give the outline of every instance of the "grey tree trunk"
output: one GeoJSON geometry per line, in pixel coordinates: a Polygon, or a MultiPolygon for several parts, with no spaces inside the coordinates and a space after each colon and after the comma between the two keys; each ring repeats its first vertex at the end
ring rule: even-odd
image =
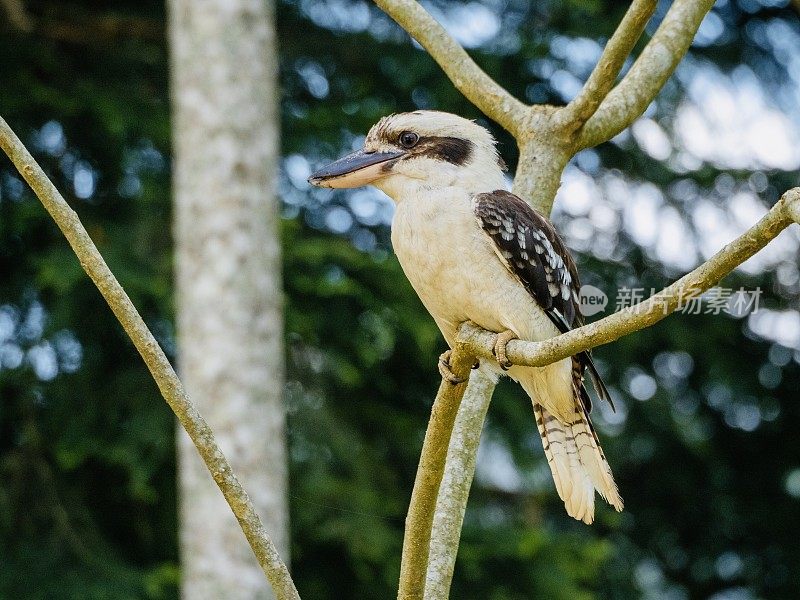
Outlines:
{"type": "MultiPolygon", "coordinates": [[[[269,0],[169,0],[174,146],[175,245],[176,251],[178,349],[180,370],[187,389],[216,434],[219,443],[253,501],[282,557],[288,558],[288,515],[286,492],[285,418],[282,397],[284,376],[282,300],[277,208],[274,187],[279,148],[277,73],[273,3],[269,0]]],[[[190,600],[272,598],[267,582],[230,511],[185,433],[178,431],[178,468],[182,597],[190,600]]]]}

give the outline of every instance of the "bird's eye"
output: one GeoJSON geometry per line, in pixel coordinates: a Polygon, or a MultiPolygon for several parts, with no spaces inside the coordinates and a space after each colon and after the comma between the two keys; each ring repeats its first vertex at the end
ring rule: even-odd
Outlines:
{"type": "Polygon", "coordinates": [[[415,132],[406,131],[400,134],[399,139],[400,144],[405,148],[411,148],[416,145],[419,140],[419,137],[415,132]]]}

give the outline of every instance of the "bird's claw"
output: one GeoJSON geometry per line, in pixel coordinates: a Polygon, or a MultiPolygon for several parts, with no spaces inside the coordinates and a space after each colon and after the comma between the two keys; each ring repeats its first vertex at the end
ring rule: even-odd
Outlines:
{"type": "Polygon", "coordinates": [[[497,334],[493,350],[496,359],[500,367],[506,372],[514,364],[507,358],[506,348],[507,344],[513,339],[517,339],[517,335],[509,329],[505,331],[497,334]]]}
{"type": "Polygon", "coordinates": [[[456,376],[451,370],[450,361],[451,350],[447,350],[440,355],[438,362],[438,369],[443,379],[453,385],[457,385],[466,381],[468,378],[456,376]]]}

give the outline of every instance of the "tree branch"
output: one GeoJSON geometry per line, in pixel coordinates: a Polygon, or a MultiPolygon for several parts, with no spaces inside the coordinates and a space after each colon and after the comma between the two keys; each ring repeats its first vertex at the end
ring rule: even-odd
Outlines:
{"type": "MultiPolygon", "coordinates": [[[[541,342],[513,341],[508,344],[507,353],[512,363],[525,366],[543,366],[608,343],[634,332],[653,325],[666,317],[691,298],[695,298],[718,282],[739,265],[754,255],[793,222],[800,223],[800,188],[795,188],[786,192],[758,223],[727,245],[705,263],[648,299],[595,322],[541,342]]],[[[480,358],[494,358],[493,351],[496,334],[477,327],[473,324],[465,323],[460,327],[458,339],[462,351],[468,351],[480,358]]]]}
{"type": "Polygon", "coordinates": [[[215,441],[213,432],[191,402],[171,365],[124,290],[111,272],[77,216],[2,117],[0,117],[0,145],[36,194],[65,236],[85,271],[95,284],[141,355],[163,396],[189,435],[236,517],[256,557],[279,600],[299,600],[299,596],[287,568],[280,558],[247,494],[232,471],[230,465],[215,441]]]}
{"type": "Polygon", "coordinates": [[[669,78],[687,51],[702,20],[714,4],[714,0],[674,0],[661,25],[624,78],[608,95],[585,125],[579,140],[579,146],[583,148],[596,145],[610,139],[626,128],[641,115],[669,78]]]}
{"type": "Polygon", "coordinates": [[[608,42],[597,64],[579,94],[565,107],[558,111],[557,118],[559,124],[573,131],[578,129],[595,113],[614,85],[616,78],[645,28],[657,5],[657,0],[633,0],[621,22],[608,42]]]}
{"type": "MultiPolygon", "coordinates": [[[[424,594],[432,527],[437,500],[446,462],[448,447],[456,418],[467,384],[463,383],[454,386],[443,379],[432,408],[430,420],[425,437],[406,520],[402,556],[398,600],[423,600],[424,594]]],[[[456,344],[451,354],[450,367],[455,376],[467,378],[474,360],[456,344]]]]}
{"type": "Polygon", "coordinates": [[[447,460],[434,515],[430,546],[430,553],[425,588],[425,600],[448,600],[465,512],[476,466],[477,452],[485,419],[496,383],[496,376],[482,368],[473,370],[457,415],[447,454],[447,460]]]}
{"type": "Polygon", "coordinates": [[[461,93],[484,113],[515,135],[519,132],[529,109],[526,105],[515,98],[481,69],[466,52],[420,4],[413,0],[375,0],[375,3],[423,46],[461,93]]]}

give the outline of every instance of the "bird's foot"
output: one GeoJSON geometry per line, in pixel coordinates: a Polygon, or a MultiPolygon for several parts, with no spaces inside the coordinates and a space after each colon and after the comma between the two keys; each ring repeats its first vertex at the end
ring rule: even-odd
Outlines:
{"type": "Polygon", "coordinates": [[[507,330],[498,334],[497,334],[493,350],[496,359],[500,367],[506,372],[514,364],[507,358],[506,348],[507,344],[513,339],[517,339],[517,335],[512,330],[507,330]]]}
{"type": "Polygon", "coordinates": [[[450,362],[451,350],[448,349],[440,355],[438,362],[438,368],[442,378],[451,384],[456,385],[464,382],[468,379],[464,377],[459,377],[454,374],[451,369],[450,362]]]}

